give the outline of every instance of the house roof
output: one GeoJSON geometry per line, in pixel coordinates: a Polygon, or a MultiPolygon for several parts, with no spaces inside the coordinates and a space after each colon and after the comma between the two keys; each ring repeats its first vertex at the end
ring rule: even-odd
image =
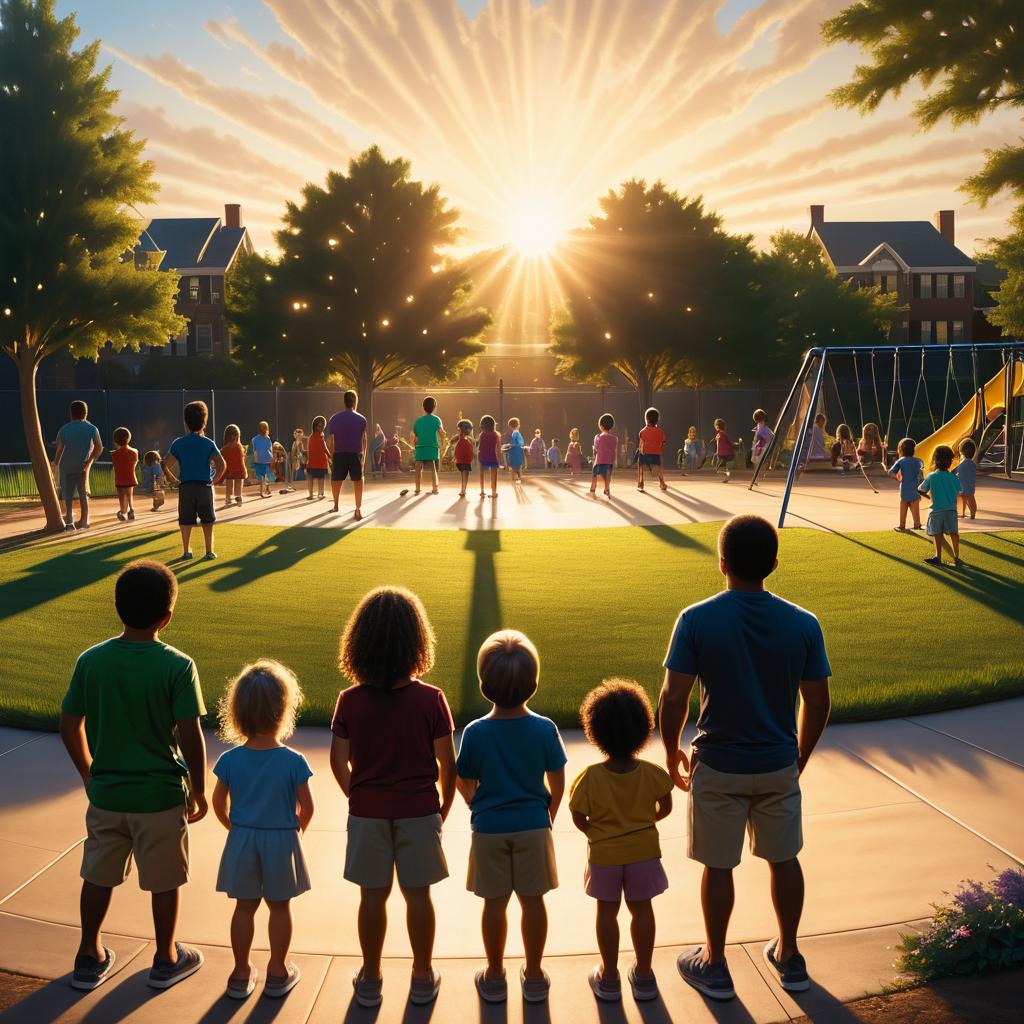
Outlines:
{"type": "Polygon", "coordinates": [[[135,248],[136,257],[144,253],[161,251],[165,253],[159,264],[160,270],[227,270],[240,248],[248,241],[246,228],[225,227],[220,219],[215,218],[154,218],[142,232],[135,248]]]}
{"type": "Polygon", "coordinates": [[[975,264],[963,251],[948,241],[929,221],[841,222],[826,222],[813,225],[811,231],[817,236],[835,267],[851,268],[859,266],[871,254],[884,244],[909,267],[956,267],[973,268],[975,264]]]}

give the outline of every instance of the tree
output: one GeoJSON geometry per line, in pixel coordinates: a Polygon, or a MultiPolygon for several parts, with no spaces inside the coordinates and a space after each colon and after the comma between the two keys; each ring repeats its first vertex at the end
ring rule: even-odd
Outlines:
{"type": "Polygon", "coordinates": [[[49,531],[61,529],[62,522],[39,419],[35,383],[40,361],[61,350],[93,358],[109,339],[116,347],[163,344],[181,325],[173,310],[177,280],[155,271],[138,271],[121,257],[137,242],[138,225],[126,208],[154,199],[153,165],[140,159],[144,144],[121,127],[122,120],[111,111],[118,95],[108,88],[109,69],[95,73],[99,43],[72,52],[78,32],[73,16],[57,20],[53,0],[0,0],[0,173],[0,345],[17,366],[24,432],[49,531]]]}
{"type": "MultiPolygon", "coordinates": [[[[947,116],[954,126],[978,122],[982,116],[1004,107],[1024,108],[1024,6],[1016,0],[860,0],[824,23],[822,31],[828,43],[855,43],[868,53],[871,62],[857,67],[852,81],[831,93],[836,103],[869,112],[875,110],[889,93],[896,95],[916,78],[927,94],[914,106],[918,122],[926,130],[947,116]]],[[[1003,240],[989,239],[990,256],[1009,273],[996,295],[998,303],[1009,302],[1011,309],[1001,314],[998,309],[988,317],[1006,330],[1021,330],[1024,289],[1024,214],[1018,206],[1014,234],[1003,240]]],[[[985,165],[960,187],[982,206],[1005,188],[1024,202],[1024,141],[985,151],[985,165]]]]}
{"type": "Polygon", "coordinates": [[[239,259],[226,296],[240,359],[261,375],[306,386],[336,380],[356,387],[364,413],[372,423],[372,391],[398,383],[410,371],[423,367],[437,380],[453,376],[484,348],[477,338],[491,321],[487,311],[466,307],[471,284],[463,268],[441,254],[457,239],[456,216],[436,185],[428,187],[410,178],[410,164],[404,159],[387,160],[376,146],[350,161],[347,174],[330,171],[324,188],[308,183],[302,191],[303,204],[287,203],[282,228],[276,235],[281,257],[254,255],[239,259]]]}
{"type": "Polygon", "coordinates": [[[1024,338],[1024,206],[1019,206],[1011,217],[1012,231],[1006,238],[986,240],[990,248],[984,258],[990,259],[1006,271],[1006,277],[991,294],[997,305],[986,311],[986,318],[1008,335],[1017,338],[1024,338]]]}
{"type": "Polygon", "coordinates": [[[632,179],[600,199],[601,214],[564,246],[571,271],[563,276],[567,307],[552,319],[549,350],[559,357],[558,372],[572,380],[605,383],[611,370],[618,371],[637,391],[641,410],[649,405],[655,392],[667,387],[729,381],[735,366],[747,363],[756,335],[756,318],[750,315],[757,302],[756,257],[749,236],[735,236],[723,231],[719,216],[704,211],[701,198],[682,197],[659,181],[648,187],[645,181],[632,179]]]}
{"type": "Polygon", "coordinates": [[[793,374],[803,352],[811,347],[828,344],[886,344],[892,326],[904,310],[894,295],[884,295],[874,288],[861,288],[844,281],[826,264],[819,245],[800,234],[785,229],[771,236],[771,249],[759,256],[759,272],[765,303],[762,318],[766,333],[758,358],[765,376],[793,374]]]}

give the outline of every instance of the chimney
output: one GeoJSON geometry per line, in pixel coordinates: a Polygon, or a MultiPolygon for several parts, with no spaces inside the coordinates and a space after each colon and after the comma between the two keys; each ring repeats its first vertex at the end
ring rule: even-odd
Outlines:
{"type": "Polygon", "coordinates": [[[242,226],[241,219],[241,209],[240,204],[233,203],[231,204],[225,204],[225,212],[224,223],[226,227],[233,228],[239,228],[242,226]]]}
{"type": "Polygon", "coordinates": [[[933,219],[934,226],[940,233],[950,244],[955,245],[955,214],[953,210],[940,210],[935,213],[933,219]]]}
{"type": "Polygon", "coordinates": [[[813,228],[819,226],[824,223],[824,204],[809,205],[809,211],[811,226],[813,228]]]}

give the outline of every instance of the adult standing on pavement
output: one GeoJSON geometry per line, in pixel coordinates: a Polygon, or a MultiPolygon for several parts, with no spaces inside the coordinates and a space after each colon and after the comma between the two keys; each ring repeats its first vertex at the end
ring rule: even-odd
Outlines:
{"type": "Polygon", "coordinates": [[[778,536],[773,526],[761,517],[745,514],[727,521],[719,536],[720,569],[728,584],[722,593],[685,609],[677,620],[665,662],[666,674],[659,705],[659,730],[665,746],[668,770],[678,788],[689,792],[688,856],[704,865],[701,894],[707,944],[684,952],[676,961],[683,980],[711,999],[731,999],[735,994],[725,955],[727,929],[734,901],[733,870],[740,862],[745,832],[749,832],[752,853],[770,863],[772,897],[780,932],[763,949],[764,960],[784,990],[803,991],[809,987],[806,964],[796,945],[804,898],[803,876],[797,856],[802,847],[801,774],[826,725],[830,709],[829,668],[821,627],[813,614],[766,591],[764,581],[778,565],[778,536]],[[679,747],[692,689],[700,678],[700,715],[690,758],[679,747]]]}
{"type": "Polygon", "coordinates": [[[327,428],[327,444],[331,459],[331,477],[333,500],[333,511],[338,512],[340,494],[343,482],[350,477],[353,482],[355,505],[354,519],[362,520],[361,505],[363,489],[363,465],[366,448],[366,419],[356,411],[358,396],[354,390],[347,390],[344,395],[344,410],[332,415],[327,428]]]}
{"type": "Polygon", "coordinates": [[[102,453],[104,449],[98,430],[87,418],[88,408],[84,401],[76,400],[70,404],[70,420],[58,430],[55,456],[61,493],[65,506],[65,530],[70,532],[76,529],[73,514],[73,497],[78,492],[81,513],[77,529],[87,529],[89,525],[88,477],[91,466],[102,453]]]}

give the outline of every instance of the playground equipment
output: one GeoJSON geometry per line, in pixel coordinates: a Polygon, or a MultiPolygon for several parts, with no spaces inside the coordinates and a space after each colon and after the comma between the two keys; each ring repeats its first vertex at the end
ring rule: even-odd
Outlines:
{"type": "Polygon", "coordinates": [[[783,527],[795,479],[807,462],[807,451],[815,416],[834,405],[841,421],[856,423],[859,432],[866,422],[877,422],[886,451],[893,453],[901,437],[925,432],[925,438],[917,443],[916,455],[928,464],[936,447],[943,443],[953,448],[969,436],[978,444],[978,461],[983,468],[1002,472],[1007,477],[1024,469],[1023,422],[1018,401],[1024,397],[1024,343],[1011,341],[977,344],[878,346],[832,346],[809,349],[778,417],[773,438],[755,468],[750,488],[769,470],[785,467],[787,474],[778,526],[783,527]],[[926,370],[938,360],[944,367],[944,384],[941,411],[931,395],[926,370]],[[915,370],[911,402],[907,407],[906,368],[915,370]],[[843,394],[859,414],[859,421],[846,420],[843,394]],[[997,361],[999,369],[986,383],[980,383],[985,371],[997,361]],[[961,388],[961,376],[969,372],[971,387],[961,388]],[[950,409],[961,408],[947,419],[950,409]],[[917,412],[923,396],[924,411],[917,412]]]}

